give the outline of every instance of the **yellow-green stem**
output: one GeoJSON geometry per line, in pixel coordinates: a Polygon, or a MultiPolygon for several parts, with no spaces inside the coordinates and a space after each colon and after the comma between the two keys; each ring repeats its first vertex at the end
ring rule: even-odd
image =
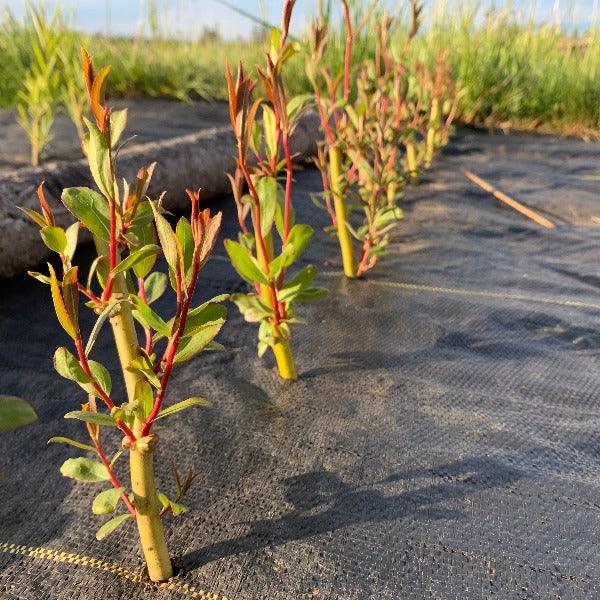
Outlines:
{"type": "MultiPolygon", "coordinates": [[[[130,465],[131,483],[136,511],[136,521],[141,545],[147,565],[149,578],[156,582],[165,581],[172,577],[173,573],[160,515],[156,485],[154,477],[153,452],[152,447],[148,449],[135,447],[130,449],[130,465]]],[[[110,318],[111,325],[124,378],[129,401],[134,403],[136,386],[142,377],[140,373],[129,369],[130,362],[140,356],[138,340],[130,305],[124,302],[120,304],[116,314],[110,318]]],[[[119,299],[127,297],[127,288],[123,274],[118,274],[114,279],[112,297],[119,299]]],[[[140,420],[135,419],[133,431],[136,437],[140,436],[143,424],[140,420]]],[[[106,257],[108,252],[103,252],[106,257]]]]}
{"type": "Polygon", "coordinates": [[[395,182],[391,182],[388,186],[387,192],[387,196],[388,206],[395,206],[395,202],[397,191],[397,182],[393,181],[395,182]]]}
{"type": "Polygon", "coordinates": [[[436,133],[438,128],[439,112],[439,99],[434,97],[431,104],[430,121],[429,119],[430,124],[428,129],[426,143],[426,159],[425,157],[426,166],[430,166],[433,159],[436,146],[436,133]]]}
{"type": "Polygon", "coordinates": [[[408,172],[408,176],[409,180],[415,182],[418,178],[418,164],[416,150],[414,140],[412,137],[407,140],[405,144],[406,152],[406,167],[408,172]]]}
{"type": "Polygon", "coordinates": [[[356,274],[354,262],[354,256],[351,236],[347,226],[347,214],[345,200],[343,193],[343,183],[341,179],[342,163],[341,154],[340,149],[334,146],[329,149],[330,186],[334,201],[334,206],[337,224],[337,230],[341,253],[344,273],[347,278],[355,278],[356,274]]]}
{"type": "MultiPolygon", "coordinates": [[[[131,448],[130,455],[131,484],[136,512],[136,521],[142,549],[146,562],[149,578],[155,582],[161,582],[170,579],[173,574],[172,567],[162,525],[154,475],[153,452],[151,443],[149,448],[131,448]]],[[[134,434],[139,435],[143,423],[140,422],[134,429],[134,434]]]]}
{"type": "Polygon", "coordinates": [[[273,347],[273,351],[280,376],[284,379],[289,380],[297,380],[297,374],[291,350],[289,340],[279,338],[279,340],[273,347]]]}
{"type": "MultiPolygon", "coordinates": [[[[283,379],[290,380],[297,380],[297,375],[289,341],[281,339],[275,325],[273,324],[273,334],[275,338],[280,340],[273,346],[273,350],[279,374],[283,379]]],[[[266,257],[261,249],[260,244],[257,244],[257,259],[263,271],[268,271],[270,262],[273,256],[273,237],[270,231],[264,238],[267,253],[266,257]]],[[[276,300],[273,296],[273,292],[270,286],[260,284],[260,294],[264,302],[270,307],[274,305],[276,300]]]]}

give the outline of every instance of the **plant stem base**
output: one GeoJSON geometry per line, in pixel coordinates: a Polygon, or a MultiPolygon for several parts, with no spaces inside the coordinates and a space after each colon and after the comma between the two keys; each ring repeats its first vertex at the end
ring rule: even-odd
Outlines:
{"type": "Polygon", "coordinates": [[[173,576],[173,572],[168,550],[164,536],[163,526],[159,514],[159,504],[156,492],[154,476],[153,453],[152,449],[146,450],[141,450],[133,448],[130,452],[131,481],[136,511],[136,521],[142,549],[146,561],[149,578],[154,582],[165,582],[173,576]]]}
{"type": "Polygon", "coordinates": [[[293,358],[289,341],[284,340],[278,342],[274,345],[273,350],[280,376],[284,379],[289,380],[297,380],[297,374],[293,358]]]}
{"type": "Polygon", "coordinates": [[[337,224],[337,230],[341,253],[344,273],[347,278],[356,278],[352,240],[348,229],[346,225],[347,219],[346,205],[343,195],[343,185],[341,179],[341,152],[336,146],[329,149],[330,185],[334,200],[334,206],[337,224]]]}

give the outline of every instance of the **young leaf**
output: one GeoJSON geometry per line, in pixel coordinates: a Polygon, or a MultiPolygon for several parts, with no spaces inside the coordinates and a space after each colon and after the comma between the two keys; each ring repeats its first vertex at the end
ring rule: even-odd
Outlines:
{"type": "Polygon", "coordinates": [[[37,415],[31,406],[24,400],[18,397],[12,396],[6,396],[0,395],[0,431],[5,431],[29,424],[37,420],[37,415]]]}
{"type": "Polygon", "coordinates": [[[110,478],[108,471],[102,463],[85,457],[67,459],[60,468],[61,475],[80,481],[87,482],[97,482],[108,481],[110,478]]]}
{"type": "Polygon", "coordinates": [[[278,292],[278,300],[282,302],[288,302],[293,300],[299,292],[308,286],[312,281],[316,275],[316,269],[313,265],[309,265],[300,271],[299,271],[294,278],[287,282],[285,284],[278,292]]]}
{"type": "Polygon", "coordinates": [[[274,111],[270,107],[263,103],[263,127],[267,150],[267,155],[270,161],[277,153],[277,141],[276,120],[274,111]]]}
{"type": "Polygon", "coordinates": [[[149,305],[160,298],[166,290],[168,284],[166,275],[163,273],[156,272],[150,274],[146,279],[144,283],[144,288],[147,300],[147,304],[149,305]]]}
{"type": "Polygon", "coordinates": [[[57,436],[58,437],[53,437],[48,440],[47,444],[54,443],[64,443],[78,448],[84,450],[88,451],[95,452],[95,448],[90,445],[65,437],[57,436]]]}
{"type": "Polygon", "coordinates": [[[191,359],[208,347],[211,342],[221,329],[225,321],[224,319],[220,319],[197,329],[194,335],[183,339],[180,344],[174,360],[175,364],[183,363],[191,359]]]}
{"type": "Polygon", "coordinates": [[[87,411],[71,411],[66,413],[64,417],[66,419],[74,419],[93,424],[112,427],[116,427],[116,423],[110,415],[102,413],[87,411]]]}
{"type": "Polygon", "coordinates": [[[178,412],[185,409],[196,406],[200,406],[209,407],[210,403],[206,400],[202,398],[194,397],[185,400],[172,405],[160,411],[155,419],[160,419],[169,416],[178,412]]]}
{"type": "Polygon", "coordinates": [[[104,196],[114,200],[114,181],[112,175],[111,153],[108,141],[96,125],[85,119],[89,132],[89,137],[87,145],[87,155],[91,173],[96,184],[104,196]]]}
{"type": "Polygon", "coordinates": [[[261,177],[256,184],[256,190],[259,196],[261,213],[261,231],[264,237],[271,231],[276,211],[279,186],[276,179],[272,177],[261,177]]]}
{"type": "Polygon", "coordinates": [[[90,334],[85,350],[85,354],[87,357],[90,353],[96,340],[100,330],[105,321],[108,319],[116,305],[122,301],[118,299],[113,299],[106,305],[96,321],[90,334]]]}
{"type": "Polygon", "coordinates": [[[200,328],[207,324],[207,323],[226,319],[227,311],[223,305],[212,302],[205,303],[193,310],[189,312],[183,336],[186,337],[192,335],[200,328]]]}
{"type": "Polygon", "coordinates": [[[110,224],[108,204],[104,198],[92,189],[79,187],[65,189],[62,194],[62,202],[71,213],[88,228],[93,235],[105,241],[110,241],[110,224]]]}
{"type": "Polygon", "coordinates": [[[167,262],[170,268],[175,272],[177,271],[178,256],[177,243],[176,237],[171,226],[164,216],[160,213],[158,208],[154,202],[149,202],[154,215],[155,221],[160,243],[167,262]]]}
{"type": "Polygon", "coordinates": [[[134,315],[141,321],[143,325],[150,328],[167,337],[171,334],[171,327],[151,308],[137,296],[133,295],[130,297],[135,308],[134,315]]]}
{"type": "Polygon", "coordinates": [[[119,263],[115,269],[115,273],[120,273],[132,268],[149,257],[155,256],[161,252],[161,250],[159,246],[152,244],[148,244],[131,253],[129,256],[119,263]]]}
{"type": "MultiPolygon", "coordinates": [[[[108,395],[110,395],[112,387],[111,377],[107,369],[101,364],[95,361],[91,360],[88,362],[90,370],[95,380],[103,391],[108,395]]],[[[86,387],[89,393],[96,394],[92,385],[86,386],[86,387]]]]}
{"type": "Polygon", "coordinates": [[[310,226],[302,224],[298,224],[293,226],[289,233],[287,243],[293,247],[293,251],[291,261],[287,266],[292,263],[304,252],[314,233],[314,231],[310,226]]]}
{"type": "Polygon", "coordinates": [[[236,305],[246,321],[251,322],[258,322],[268,318],[274,315],[274,310],[270,307],[259,297],[255,294],[248,294],[236,293],[231,295],[231,299],[236,305]]]}
{"type": "Polygon", "coordinates": [[[23,207],[16,207],[20,210],[25,214],[32,220],[41,228],[45,228],[48,224],[42,215],[34,210],[23,207]]]}
{"type": "Polygon", "coordinates": [[[55,226],[47,226],[40,230],[41,237],[45,245],[51,250],[59,254],[64,253],[67,245],[67,238],[63,228],[55,226]]]}
{"type": "Polygon", "coordinates": [[[59,375],[67,379],[74,381],[83,387],[86,385],[91,383],[91,379],[84,371],[79,362],[69,350],[63,347],[59,347],[55,352],[53,360],[55,370],[57,371],[59,375]]]}
{"type": "Polygon", "coordinates": [[[179,241],[179,244],[182,251],[184,266],[184,271],[188,280],[191,272],[192,263],[195,245],[191,225],[185,217],[182,217],[178,222],[176,228],[176,235],[179,241]]]}
{"type": "Polygon", "coordinates": [[[183,505],[170,500],[164,493],[158,491],[158,498],[164,510],[171,510],[173,516],[175,517],[179,516],[189,510],[183,505]]]}
{"type": "Polygon", "coordinates": [[[75,222],[68,227],[65,232],[67,242],[64,250],[64,254],[70,262],[73,258],[77,245],[79,229],[79,223],[75,222]]]}
{"type": "Polygon", "coordinates": [[[154,401],[154,396],[151,385],[146,381],[141,379],[136,383],[135,392],[135,398],[139,405],[143,421],[150,414],[154,401]]]}
{"type": "Polygon", "coordinates": [[[50,274],[50,282],[52,298],[56,314],[60,324],[70,337],[75,340],[77,336],[77,330],[67,310],[54,269],[50,263],[48,263],[50,274]]]}
{"type": "Polygon", "coordinates": [[[250,283],[258,282],[267,285],[269,284],[267,277],[263,272],[255,258],[249,254],[248,250],[244,248],[241,244],[232,240],[224,240],[225,248],[229,256],[234,267],[241,277],[250,283]]]}
{"type": "Polygon", "coordinates": [[[96,539],[100,541],[104,539],[111,533],[119,527],[124,522],[132,517],[131,513],[128,512],[113,518],[103,524],[100,528],[96,533],[96,539]]]}
{"type": "Polygon", "coordinates": [[[120,488],[113,488],[102,491],[94,498],[92,505],[92,512],[96,515],[105,515],[114,512],[123,492],[123,488],[119,487],[120,488]]]}
{"type": "Polygon", "coordinates": [[[110,116],[111,128],[111,146],[114,148],[117,144],[122,134],[125,129],[127,122],[128,112],[128,108],[123,109],[112,112],[110,116]]]}

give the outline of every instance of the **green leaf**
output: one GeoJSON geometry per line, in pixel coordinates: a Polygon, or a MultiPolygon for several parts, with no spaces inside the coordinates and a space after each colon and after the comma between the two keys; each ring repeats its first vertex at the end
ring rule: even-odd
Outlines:
{"type": "Polygon", "coordinates": [[[195,244],[190,223],[183,216],[178,222],[176,228],[176,235],[179,241],[183,256],[184,262],[184,271],[186,274],[186,278],[189,280],[191,274],[193,257],[195,244]]]}
{"type": "Polygon", "coordinates": [[[155,419],[161,419],[191,407],[200,406],[208,407],[212,405],[205,399],[196,397],[192,397],[185,400],[181,401],[166,408],[160,411],[155,419]]]}
{"type": "Polygon", "coordinates": [[[57,278],[54,269],[50,263],[48,263],[50,274],[50,282],[52,299],[57,317],[61,325],[71,338],[75,340],[77,337],[77,331],[75,325],[71,319],[61,292],[57,278]]]}
{"type": "Polygon", "coordinates": [[[131,298],[135,308],[134,312],[134,316],[140,320],[143,325],[152,329],[164,336],[167,337],[171,334],[171,327],[149,306],[140,298],[132,294],[131,298]]]}
{"type": "Polygon", "coordinates": [[[224,240],[225,248],[234,267],[241,277],[250,283],[256,282],[268,285],[269,281],[256,260],[241,244],[232,240],[224,240]]]}
{"type": "Polygon", "coordinates": [[[404,214],[401,208],[395,207],[389,207],[391,208],[386,208],[378,212],[375,218],[374,223],[375,227],[379,230],[403,218],[404,214]]]}
{"type": "Polygon", "coordinates": [[[96,340],[100,330],[105,321],[108,319],[116,305],[123,301],[118,299],[113,299],[106,305],[98,317],[94,325],[89,337],[85,350],[85,354],[87,357],[90,353],[96,340]]]}
{"type": "Polygon", "coordinates": [[[161,250],[159,246],[152,244],[148,244],[131,253],[129,256],[119,263],[115,269],[115,273],[120,273],[132,268],[149,257],[155,256],[161,252],[161,250]]]}
{"type": "Polygon", "coordinates": [[[4,431],[9,430],[29,424],[37,420],[37,415],[31,406],[24,400],[18,397],[0,395],[0,431],[4,431]]]}
{"type": "Polygon", "coordinates": [[[211,301],[205,303],[193,310],[189,312],[186,322],[183,337],[186,337],[192,335],[200,328],[210,322],[213,322],[226,319],[227,309],[222,305],[211,301]]]}
{"type": "Polygon", "coordinates": [[[267,105],[263,103],[263,128],[265,141],[266,143],[268,160],[271,160],[277,153],[278,148],[277,145],[277,140],[276,119],[274,111],[267,105]]]}
{"type": "Polygon", "coordinates": [[[54,443],[64,443],[78,448],[84,450],[94,452],[96,451],[95,448],[90,445],[65,437],[57,436],[58,437],[53,437],[48,440],[47,444],[54,443]]]}
{"type": "Polygon", "coordinates": [[[313,236],[314,231],[309,225],[297,224],[292,227],[289,233],[287,244],[290,244],[293,248],[293,252],[291,255],[291,262],[287,266],[295,261],[305,250],[313,236]]]}
{"type": "Polygon", "coordinates": [[[101,462],[84,457],[66,459],[60,469],[62,475],[79,481],[88,482],[98,482],[107,481],[111,478],[106,468],[101,462]]]}
{"type": "Polygon", "coordinates": [[[127,520],[132,518],[132,515],[128,512],[113,518],[103,524],[100,528],[96,533],[96,539],[100,541],[104,539],[111,533],[115,530],[123,523],[127,520]]]}
{"type": "Polygon", "coordinates": [[[171,511],[174,517],[180,516],[181,514],[186,513],[188,509],[183,505],[170,500],[164,493],[158,491],[158,498],[163,508],[171,511]]]}
{"type": "Polygon", "coordinates": [[[152,388],[148,382],[144,380],[138,380],[135,389],[135,398],[139,405],[143,421],[150,413],[154,403],[154,396],[152,388]]]}
{"type": "Polygon", "coordinates": [[[70,411],[64,415],[64,419],[74,419],[89,423],[105,426],[116,427],[116,424],[113,418],[109,414],[87,411],[70,411]]]}
{"type": "MultiPolygon", "coordinates": [[[[91,360],[87,362],[96,382],[107,395],[110,395],[112,387],[111,376],[107,369],[101,364],[95,361],[91,360]]],[[[92,394],[96,395],[96,391],[91,384],[85,388],[92,394]]]]}
{"type": "Polygon", "coordinates": [[[128,114],[128,109],[124,107],[124,109],[113,111],[110,116],[111,126],[111,146],[114,148],[117,144],[122,135],[122,134],[126,127],[128,114]]]}
{"type": "Polygon", "coordinates": [[[308,288],[301,291],[296,297],[296,301],[304,303],[312,302],[322,298],[328,295],[328,290],[321,288],[308,288]]]}
{"type": "Polygon", "coordinates": [[[277,295],[280,302],[288,302],[293,301],[300,291],[301,291],[310,284],[316,275],[316,269],[313,265],[309,265],[300,271],[280,289],[277,295]]]}
{"type": "Polygon", "coordinates": [[[108,203],[104,198],[92,189],[82,187],[66,188],[62,194],[62,202],[71,213],[84,225],[88,228],[93,235],[107,242],[110,242],[110,223],[108,203]]]}
{"type": "Polygon", "coordinates": [[[64,253],[67,245],[67,237],[63,228],[55,226],[47,226],[40,230],[40,235],[45,245],[51,250],[59,254],[64,253]]]}
{"type": "Polygon", "coordinates": [[[265,303],[260,297],[255,294],[250,294],[236,293],[231,295],[231,300],[235,303],[243,317],[248,322],[258,322],[268,318],[275,314],[274,310],[265,303]]]}
{"type": "Polygon", "coordinates": [[[89,130],[89,137],[87,147],[87,155],[91,173],[96,184],[105,197],[113,199],[115,193],[112,173],[111,154],[108,140],[100,131],[96,125],[83,117],[89,130]]]}
{"type": "Polygon", "coordinates": [[[295,119],[305,106],[312,98],[312,94],[304,94],[293,97],[288,103],[287,108],[287,114],[289,119],[291,120],[295,119]]]}
{"type": "Polygon", "coordinates": [[[123,492],[123,488],[119,487],[120,488],[113,488],[102,491],[94,498],[92,505],[92,512],[96,515],[105,515],[114,512],[123,492]]]}
{"type": "Polygon", "coordinates": [[[183,363],[191,359],[208,347],[220,330],[225,322],[224,318],[210,323],[196,330],[194,335],[183,339],[180,344],[174,359],[175,364],[183,363]]]}
{"type": "Polygon", "coordinates": [[[91,383],[91,379],[84,371],[76,357],[67,349],[63,347],[59,347],[55,352],[53,360],[55,370],[57,371],[59,375],[67,379],[74,381],[86,389],[84,386],[91,383]]]}
{"type": "Polygon", "coordinates": [[[45,228],[48,224],[42,215],[34,210],[23,207],[16,207],[20,210],[25,214],[32,220],[41,228],[45,228]]]}
{"type": "Polygon", "coordinates": [[[261,177],[255,184],[256,190],[259,196],[261,213],[261,230],[264,237],[271,231],[277,206],[278,191],[280,187],[276,179],[272,177],[261,177]]]}
{"type": "Polygon", "coordinates": [[[160,213],[158,208],[154,202],[149,202],[153,212],[159,239],[166,260],[170,268],[175,272],[177,271],[178,257],[177,242],[175,234],[171,226],[164,216],[160,213]]]}
{"type": "Polygon", "coordinates": [[[67,242],[64,251],[64,253],[70,262],[72,260],[77,247],[79,228],[79,223],[75,222],[68,227],[65,232],[67,242]]]}
{"type": "Polygon", "coordinates": [[[154,272],[150,274],[146,279],[144,283],[144,288],[147,300],[147,304],[149,305],[160,298],[163,295],[167,288],[168,283],[167,276],[163,273],[154,272]]]}

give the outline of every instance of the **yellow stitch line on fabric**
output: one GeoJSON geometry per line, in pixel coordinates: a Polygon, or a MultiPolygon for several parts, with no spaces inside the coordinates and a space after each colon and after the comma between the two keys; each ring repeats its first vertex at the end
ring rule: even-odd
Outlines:
{"type": "MultiPolygon", "coordinates": [[[[141,575],[130,571],[119,565],[107,562],[96,558],[39,547],[24,546],[11,543],[1,542],[0,547],[0,552],[11,554],[16,554],[50,561],[75,564],[79,566],[86,566],[109,572],[130,581],[143,584],[148,587],[157,588],[154,584],[142,580],[141,575]]],[[[187,582],[171,581],[158,585],[159,589],[165,589],[172,590],[197,599],[222,600],[228,600],[228,598],[197,589],[187,582]]]]}
{"type": "MultiPolygon", "coordinates": [[[[450,288],[438,286],[432,286],[421,284],[415,284],[386,281],[369,280],[369,284],[379,285],[385,287],[392,287],[405,290],[420,291],[435,293],[442,293],[458,295],[484,297],[517,301],[534,302],[564,306],[569,306],[579,308],[590,308],[600,310],[600,304],[588,303],[575,300],[555,300],[533,296],[510,294],[506,294],[498,292],[491,292],[480,290],[471,290],[459,288],[450,288]]],[[[324,272],[320,275],[331,277],[338,277],[344,274],[341,272],[324,272]]]]}

